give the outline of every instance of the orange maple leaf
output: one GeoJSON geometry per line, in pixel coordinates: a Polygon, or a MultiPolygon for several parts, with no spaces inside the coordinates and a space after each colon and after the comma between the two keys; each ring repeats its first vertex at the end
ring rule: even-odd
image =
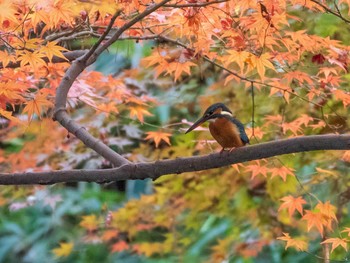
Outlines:
{"type": "Polygon", "coordinates": [[[317,212],[309,211],[311,210],[307,210],[306,209],[305,214],[302,218],[302,220],[306,220],[307,222],[307,227],[308,231],[310,231],[312,227],[316,227],[317,229],[323,237],[324,225],[324,220],[321,213],[317,212]]]}
{"type": "Polygon", "coordinates": [[[34,99],[26,103],[26,105],[23,110],[23,113],[28,113],[28,120],[29,122],[32,118],[32,115],[35,113],[40,119],[42,113],[43,107],[49,107],[53,106],[53,103],[46,99],[46,94],[42,93],[37,94],[34,99]]]}
{"type": "Polygon", "coordinates": [[[188,74],[189,76],[191,73],[190,68],[194,66],[196,66],[196,64],[190,61],[185,61],[187,62],[173,62],[168,64],[167,73],[172,74],[174,74],[174,81],[176,82],[180,76],[184,73],[188,74]]]}
{"type": "Polygon", "coordinates": [[[4,51],[0,51],[0,61],[1,61],[3,65],[3,69],[4,68],[11,62],[15,62],[15,57],[13,53],[8,53],[5,49],[4,51]]]}
{"type": "Polygon", "coordinates": [[[34,69],[34,72],[38,67],[46,65],[46,62],[42,59],[43,55],[44,54],[41,54],[37,51],[33,52],[26,50],[22,51],[17,55],[17,57],[20,62],[21,67],[23,67],[26,65],[28,65],[34,69]]]}
{"type": "Polygon", "coordinates": [[[92,231],[96,230],[98,228],[99,222],[96,216],[97,215],[87,215],[82,217],[82,220],[79,225],[91,232],[92,231]]]}
{"type": "Polygon", "coordinates": [[[270,61],[270,55],[266,53],[265,53],[260,56],[258,56],[252,55],[247,58],[246,61],[248,65],[248,71],[250,71],[254,69],[256,69],[261,79],[264,79],[265,75],[265,71],[267,67],[268,68],[275,70],[275,68],[271,62],[270,61]]]}
{"type": "Polygon", "coordinates": [[[348,234],[349,237],[350,235],[350,228],[348,227],[344,227],[346,228],[342,231],[341,232],[341,233],[345,233],[344,232],[348,234]]]}
{"type": "Polygon", "coordinates": [[[338,99],[342,101],[345,109],[350,103],[350,94],[341,90],[337,89],[333,91],[333,93],[336,99],[338,99]]]}
{"type": "Polygon", "coordinates": [[[102,237],[101,237],[103,241],[110,241],[112,239],[117,237],[119,233],[118,231],[114,229],[109,229],[111,230],[107,230],[103,233],[102,237]]]}
{"type": "Polygon", "coordinates": [[[323,225],[327,227],[327,228],[331,230],[332,229],[332,225],[333,219],[336,223],[338,221],[335,214],[336,208],[335,206],[331,205],[329,201],[328,201],[325,203],[319,202],[316,206],[315,208],[319,210],[320,214],[322,215],[323,221],[323,225]]]}
{"type": "Polygon", "coordinates": [[[289,195],[287,196],[280,199],[280,200],[284,201],[283,202],[279,208],[278,211],[282,210],[283,209],[288,209],[289,216],[291,217],[295,211],[296,209],[302,216],[303,214],[303,204],[304,204],[308,203],[301,197],[296,197],[296,198],[291,195],[289,195]]]}
{"type": "Polygon", "coordinates": [[[0,116],[2,116],[18,124],[22,124],[22,122],[17,118],[13,116],[12,117],[12,112],[3,110],[4,109],[0,109],[0,116]]]}
{"type": "Polygon", "coordinates": [[[332,254],[333,250],[339,246],[343,247],[345,250],[346,252],[347,250],[347,243],[350,241],[344,238],[329,238],[319,244],[332,244],[331,252],[332,254]]]}
{"type": "Polygon", "coordinates": [[[152,114],[143,107],[139,106],[134,106],[136,107],[130,107],[130,118],[137,117],[142,124],[144,121],[144,116],[152,116],[152,114]]]}
{"type": "Polygon", "coordinates": [[[268,170],[269,172],[269,168],[264,165],[261,165],[260,162],[256,162],[257,164],[252,165],[248,165],[245,167],[247,172],[252,172],[251,180],[252,179],[253,179],[258,175],[260,174],[264,176],[265,178],[267,175],[268,170]]]}
{"type": "Polygon", "coordinates": [[[293,172],[294,170],[294,169],[283,166],[281,167],[279,167],[271,168],[271,176],[272,178],[276,176],[280,176],[283,180],[283,181],[287,181],[286,180],[287,175],[295,176],[293,172]]]}
{"type": "Polygon", "coordinates": [[[42,46],[39,51],[39,53],[44,55],[45,57],[46,55],[51,63],[53,56],[56,56],[64,59],[68,61],[62,53],[64,51],[68,51],[67,49],[56,44],[58,43],[56,42],[52,41],[54,42],[49,42],[45,45],[47,46],[42,46]]]}
{"type": "Polygon", "coordinates": [[[278,240],[282,240],[287,242],[285,249],[287,249],[289,247],[293,247],[300,251],[306,251],[307,249],[307,243],[305,241],[298,239],[294,239],[290,237],[289,233],[283,233],[284,236],[278,237],[277,238],[278,240]]]}
{"type": "Polygon", "coordinates": [[[159,131],[154,132],[150,131],[150,132],[145,133],[148,134],[145,140],[153,140],[155,143],[157,149],[159,145],[159,144],[162,140],[168,144],[169,145],[171,145],[169,137],[173,134],[169,133],[166,133],[159,131]]]}
{"type": "Polygon", "coordinates": [[[123,240],[122,240],[120,241],[119,241],[112,245],[112,250],[110,251],[114,252],[118,252],[123,251],[129,249],[129,244],[123,240]]]}

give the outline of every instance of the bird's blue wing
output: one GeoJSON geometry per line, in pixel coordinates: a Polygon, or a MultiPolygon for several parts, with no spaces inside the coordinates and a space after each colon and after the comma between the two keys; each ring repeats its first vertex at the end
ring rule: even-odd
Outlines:
{"type": "Polygon", "coordinates": [[[243,143],[247,144],[249,143],[249,139],[245,131],[244,125],[238,120],[232,117],[231,118],[232,122],[236,125],[239,131],[240,135],[240,137],[243,143]]]}

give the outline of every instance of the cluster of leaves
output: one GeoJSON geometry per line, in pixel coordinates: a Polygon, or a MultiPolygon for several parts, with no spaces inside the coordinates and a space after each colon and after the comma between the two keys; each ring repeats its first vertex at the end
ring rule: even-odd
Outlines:
{"type": "MultiPolygon", "coordinates": [[[[246,126],[252,143],[296,136],[347,131],[346,116],[350,102],[347,83],[348,44],[350,39],[341,25],[349,23],[342,14],[348,7],[347,1],[325,6],[339,16],[324,14],[326,7],[316,1],[283,0],[271,1],[171,1],[129,28],[115,45],[75,81],[68,94],[69,112],[97,138],[135,162],[173,158],[213,152],[219,148],[206,132],[183,134],[180,125],[185,125],[200,114],[200,110],[219,100],[226,103],[246,126]],[[335,16],[333,34],[329,36],[324,28],[335,16]]],[[[64,229],[74,228],[74,232],[62,231],[59,235],[46,220],[44,230],[33,237],[36,242],[53,230],[57,235],[41,250],[52,250],[52,255],[69,260],[78,259],[78,248],[93,246],[117,256],[177,259],[217,262],[253,257],[267,258],[272,252],[275,259],[294,260],[296,255],[282,253],[282,239],[290,247],[316,255],[330,256],[341,259],[346,257],[349,229],[349,215],[347,203],[350,198],[347,174],[350,157],[349,152],[316,153],[249,162],[222,169],[160,178],[152,186],[152,194],[127,201],[121,208],[114,204],[100,210],[77,204],[78,211],[65,210],[59,218],[64,229]]],[[[84,147],[82,143],[51,120],[53,101],[58,86],[70,61],[82,54],[103,32],[116,10],[123,10],[112,27],[118,28],[154,3],[150,1],[103,1],[97,4],[81,1],[23,1],[1,1],[0,8],[1,77],[0,100],[1,131],[0,168],[6,172],[82,168],[103,168],[112,166],[84,147]]],[[[13,203],[13,199],[37,193],[42,189],[11,189],[1,191],[1,204],[15,206],[16,210],[40,215],[40,210],[29,202],[13,203]]],[[[17,226],[4,222],[1,227],[9,229],[6,233],[20,233],[17,226]]],[[[3,257],[12,260],[16,257],[8,254],[15,242],[3,249],[3,257]]],[[[17,256],[27,252],[29,258],[32,250],[28,246],[17,250],[17,256]]],[[[69,196],[61,203],[69,207],[69,196]]],[[[54,212],[60,211],[57,206],[52,206],[54,212]]]]}

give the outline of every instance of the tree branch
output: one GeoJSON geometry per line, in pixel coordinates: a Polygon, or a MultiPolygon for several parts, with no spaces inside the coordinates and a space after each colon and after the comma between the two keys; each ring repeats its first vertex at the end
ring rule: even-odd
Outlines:
{"type": "MultiPolygon", "coordinates": [[[[63,54],[67,59],[66,61],[65,59],[55,56],[53,56],[52,61],[52,63],[60,63],[69,61],[70,62],[82,56],[88,52],[88,50],[74,50],[76,51],[72,51],[64,52],[63,54]]],[[[8,68],[16,68],[20,67],[20,63],[19,61],[17,62],[11,62],[5,67],[8,68]]],[[[47,57],[43,57],[45,58],[41,58],[46,62],[49,62],[49,60],[47,57]]],[[[1,62],[0,64],[0,69],[4,68],[3,67],[3,65],[1,62]]]]}
{"type": "Polygon", "coordinates": [[[119,15],[121,11],[117,11],[111,20],[105,32],[98,41],[87,53],[75,60],[65,74],[57,89],[56,94],[55,106],[53,119],[58,121],[62,126],[66,128],[68,132],[72,133],[86,145],[111,162],[115,166],[130,164],[130,162],[126,159],[95,138],[87,132],[85,128],[76,123],[66,112],[66,105],[68,92],[74,82],[83,70],[88,66],[96,61],[97,57],[120,37],[123,32],[171,0],[164,0],[159,3],[154,5],[129,21],[119,28],[113,36],[102,45],[100,45],[105,38],[112,27],[115,20],[119,15]]]}
{"type": "Polygon", "coordinates": [[[323,8],[324,10],[325,11],[329,13],[334,15],[342,20],[347,23],[350,23],[350,20],[345,18],[340,12],[338,8],[337,7],[337,12],[334,11],[322,3],[319,2],[315,0],[311,0],[311,2],[313,2],[323,8]]]}
{"type": "Polygon", "coordinates": [[[196,7],[204,7],[215,4],[228,2],[230,0],[214,0],[216,1],[211,1],[200,3],[181,4],[167,4],[163,6],[165,7],[179,8],[196,7]]]}
{"type": "Polygon", "coordinates": [[[0,185],[19,185],[42,184],[52,184],[66,182],[78,182],[82,181],[98,183],[125,180],[130,180],[150,178],[154,180],[164,175],[171,174],[180,174],[186,172],[200,171],[215,168],[226,166],[232,164],[272,157],[279,155],[319,150],[350,150],[350,135],[315,135],[313,136],[306,136],[269,142],[235,149],[232,153],[227,152],[187,158],[180,158],[169,160],[163,160],[150,163],[129,163],[116,168],[100,170],[75,170],[63,171],[16,173],[12,174],[0,173],[0,185]]]}

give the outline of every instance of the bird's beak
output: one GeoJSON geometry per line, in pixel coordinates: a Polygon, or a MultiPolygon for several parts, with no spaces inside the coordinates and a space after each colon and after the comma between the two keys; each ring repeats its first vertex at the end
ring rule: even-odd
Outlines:
{"type": "Polygon", "coordinates": [[[203,123],[209,119],[209,117],[208,116],[204,116],[202,117],[193,124],[185,133],[186,134],[193,130],[203,123]]]}

